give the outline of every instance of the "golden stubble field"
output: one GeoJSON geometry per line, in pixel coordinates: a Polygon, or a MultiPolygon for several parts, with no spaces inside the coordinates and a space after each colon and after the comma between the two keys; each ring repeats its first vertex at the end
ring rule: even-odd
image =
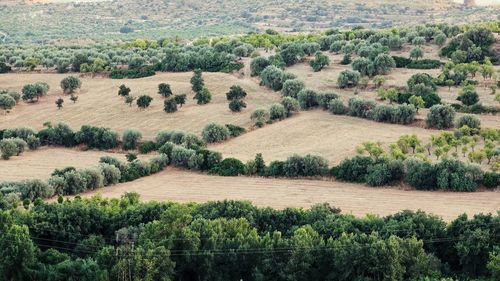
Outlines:
{"type": "Polygon", "coordinates": [[[247,200],[260,207],[271,207],[281,209],[288,207],[297,207],[308,208],[315,204],[328,202],[333,206],[341,208],[344,213],[350,213],[360,217],[369,214],[384,216],[406,209],[413,210],[421,210],[441,216],[445,220],[449,221],[464,213],[471,215],[479,213],[495,213],[500,205],[500,196],[492,196],[491,192],[458,193],[454,192],[431,192],[407,190],[402,190],[394,188],[372,188],[349,183],[345,183],[333,181],[276,179],[245,177],[218,177],[174,169],[169,169],[158,174],[131,182],[108,187],[83,194],[83,197],[90,197],[98,194],[106,198],[119,198],[125,192],[136,192],[141,195],[142,200],[189,202],[203,202],[228,199],[237,200],[247,200]]]}
{"type": "Polygon", "coordinates": [[[259,107],[269,106],[271,103],[279,101],[280,95],[260,86],[252,80],[247,78],[239,78],[235,75],[220,73],[203,73],[204,80],[206,85],[212,93],[212,102],[202,106],[196,104],[191,91],[190,79],[193,73],[159,73],[155,76],[139,79],[130,79],[117,80],[102,78],[82,77],[82,88],[80,92],[78,101],[74,104],[69,100],[69,96],[63,96],[59,83],[68,74],[0,74],[0,88],[20,91],[25,84],[37,82],[45,82],[49,84],[51,89],[46,97],[42,98],[40,102],[31,104],[21,102],[9,114],[0,116],[0,128],[8,128],[25,126],[40,130],[44,122],[64,122],[71,126],[74,130],[78,130],[82,125],[91,125],[107,127],[114,129],[121,133],[128,128],[136,128],[141,130],[145,138],[153,138],[158,131],[172,129],[183,130],[195,133],[200,133],[203,127],[209,122],[229,123],[246,127],[251,125],[250,115],[253,110],[259,107]],[[170,84],[174,94],[187,94],[187,103],[175,113],[169,115],[163,111],[163,98],[157,94],[159,83],[166,83],[170,84]],[[247,91],[248,95],[246,99],[248,107],[242,113],[232,113],[229,109],[225,94],[232,85],[239,85],[247,91]],[[144,110],[139,110],[135,104],[131,107],[124,103],[124,99],[118,96],[118,88],[122,83],[131,88],[131,95],[136,96],[147,94],[154,98],[150,107],[144,110]],[[58,110],[54,101],[61,96],[65,100],[63,109],[58,110]]]}
{"type": "MultiPolygon", "coordinates": [[[[27,179],[48,179],[54,170],[64,168],[69,166],[77,168],[88,168],[97,166],[99,163],[99,158],[103,156],[112,156],[122,161],[126,161],[125,153],[119,153],[100,151],[95,151],[91,150],[83,152],[76,149],[42,147],[37,150],[26,151],[20,156],[13,157],[8,160],[0,159],[0,182],[5,181],[15,181],[27,179]]],[[[150,157],[146,155],[139,155],[140,160],[150,157]]]]}

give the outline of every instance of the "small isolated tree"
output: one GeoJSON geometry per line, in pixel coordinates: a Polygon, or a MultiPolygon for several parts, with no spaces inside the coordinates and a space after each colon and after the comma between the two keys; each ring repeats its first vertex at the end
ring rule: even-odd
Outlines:
{"type": "Polygon", "coordinates": [[[128,129],[123,132],[122,140],[123,144],[123,149],[126,150],[136,149],[139,144],[140,140],[142,139],[142,135],[140,131],[136,129],[128,129]]]}
{"type": "Polygon", "coordinates": [[[0,94],[0,108],[4,110],[6,112],[11,109],[16,105],[16,102],[14,98],[7,94],[0,94]]]}
{"type": "Polygon", "coordinates": [[[70,100],[74,103],[76,103],[78,99],[78,96],[77,96],[73,94],[70,96],[70,100]]]}
{"type": "Polygon", "coordinates": [[[176,95],[175,94],[174,99],[177,105],[180,105],[181,108],[186,102],[186,94],[182,94],[180,95],[176,95]]]}
{"type": "Polygon", "coordinates": [[[297,112],[299,109],[300,108],[299,103],[295,98],[288,96],[286,96],[282,98],[281,103],[285,109],[286,113],[286,116],[289,117],[295,112],[297,112]]]}
{"type": "Polygon", "coordinates": [[[119,86],[118,96],[119,95],[123,97],[125,97],[129,96],[131,89],[125,85],[123,84],[119,86]]]}
{"type": "Polygon", "coordinates": [[[135,97],[128,95],[127,95],[125,99],[125,103],[128,104],[129,104],[130,108],[131,107],[135,99],[135,97]]]}
{"type": "Polygon", "coordinates": [[[412,95],[408,100],[410,104],[414,105],[414,106],[416,109],[417,113],[420,108],[424,108],[425,106],[425,102],[421,96],[412,95]]]}
{"type": "Polygon", "coordinates": [[[58,109],[61,109],[63,106],[64,101],[60,96],[55,102],[56,105],[58,109]]]}
{"type": "Polygon", "coordinates": [[[204,81],[202,77],[202,73],[200,69],[196,69],[195,71],[194,69],[194,73],[190,81],[191,83],[193,92],[197,93],[201,91],[204,87],[204,81]]]}
{"type": "Polygon", "coordinates": [[[298,93],[305,88],[305,83],[300,80],[296,79],[292,79],[284,82],[283,86],[282,91],[283,96],[297,98],[298,93]]]}
{"type": "Polygon", "coordinates": [[[479,129],[480,129],[481,125],[481,123],[480,119],[476,116],[472,114],[466,114],[459,117],[456,122],[456,128],[462,128],[463,126],[467,126],[468,128],[479,129]]]}
{"type": "Polygon", "coordinates": [[[177,104],[174,98],[169,98],[171,99],[166,99],[164,102],[164,111],[168,113],[172,113],[177,111],[177,104]]]}
{"type": "Polygon", "coordinates": [[[479,96],[473,86],[465,86],[461,91],[457,99],[457,100],[461,101],[463,105],[470,106],[476,104],[479,100],[479,96]]]}
{"type": "Polygon", "coordinates": [[[200,105],[208,104],[211,100],[212,96],[210,92],[207,87],[202,87],[202,88],[198,93],[197,91],[194,97],[197,101],[197,104],[200,105]]]}
{"type": "Polygon", "coordinates": [[[47,94],[49,89],[49,85],[45,83],[41,82],[38,82],[34,84],[28,84],[23,87],[22,92],[22,99],[25,101],[33,102],[34,100],[38,101],[41,97],[46,95],[47,94]]]}
{"type": "Polygon", "coordinates": [[[382,53],[383,54],[378,54],[375,58],[373,62],[373,68],[374,66],[375,73],[381,74],[385,74],[389,72],[392,68],[396,67],[395,61],[394,60],[390,55],[382,53]]]}
{"type": "Polygon", "coordinates": [[[320,71],[326,66],[330,64],[330,61],[328,56],[319,51],[317,53],[316,51],[315,57],[314,59],[310,61],[310,65],[313,69],[316,72],[320,71]]]}
{"type": "Polygon", "coordinates": [[[427,115],[426,123],[429,128],[445,129],[453,127],[453,123],[455,114],[455,111],[452,106],[448,105],[433,105],[430,109],[427,115]]]}
{"type": "Polygon", "coordinates": [[[269,119],[270,114],[269,113],[267,110],[263,109],[257,109],[251,113],[251,120],[254,121],[255,126],[259,127],[259,128],[263,126],[269,119]]]}
{"type": "Polygon", "coordinates": [[[165,98],[167,98],[173,95],[170,85],[165,83],[162,83],[158,85],[158,94],[159,94],[165,98]]]}
{"type": "Polygon", "coordinates": [[[236,100],[232,100],[229,104],[229,109],[233,112],[240,112],[242,109],[247,107],[246,102],[244,100],[238,99],[234,99],[236,100]]]}
{"type": "Polygon", "coordinates": [[[140,109],[144,109],[150,106],[151,102],[153,99],[153,98],[147,95],[141,95],[137,100],[137,105],[140,109]]]}
{"type": "Polygon", "coordinates": [[[60,83],[60,85],[62,89],[65,94],[71,94],[75,92],[77,88],[78,89],[81,88],[82,83],[79,78],[72,76],[67,76],[69,77],[65,77],[60,83]]]}
{"type": "Polygon", "coordinates": [[[229,91],[230,92],[226,93],[227,100],[230,101],[236,100],[243,99],[247,96],[247,94],[242,87],[237,85],[232,85],[234,86],[231,86],[229,91]]]}
{"type": "Polygon", "coordinates": [[[410,54],[410,58],[417,60],[418,60],[418,59],[423,57],[423,51],[420,47],[416,47],[412,49],[411,48],[410,54]]]}
{"type": "Polygon", "coordinates": [[[343,88],[353,87],[357,86],[360,80],[361,76],[359,72],[355,71],[347,70],[343,70],[339,75],[337,82],[338,87],[343,88]]]}
{"type": "Polygon", "coordinates": [[[226,140],[230,137],[230,132],[228,128],[224,125],[216,123],[211,123],[207,125],[203,128],[202,134],[203,140],[208,143],[220,142],[226,140]]]}

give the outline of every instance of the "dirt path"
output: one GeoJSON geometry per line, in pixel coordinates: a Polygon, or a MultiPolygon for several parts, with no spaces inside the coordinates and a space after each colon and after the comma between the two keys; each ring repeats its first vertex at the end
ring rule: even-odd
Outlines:
{"type": "Polygon", "coordinates": [[[103,197],[112,198],[118,198],[125,192],[136,192],[140,194],[142,200],[168,200],[180,202],[204,202],[214,200],[232,199],[237,200],[248,200],[257,206],[278,208],[295,207],[302,207],[307,208],[314,204],[328,202],[333,206],[341,208],[344,213],[351,213],[357,216],[363,216],[368,213],[384,216],[406,209],[416,210],[420,209],[440,216],[449,221],[464,213],[471,214],[495,212],[500,209],[500,192],[487,192],[465,193],[409,191],[387,188],[372,188],[354,184],[329,181],[299,180],[271,179],[240,177],[218,177],[185,171],[170,169],[161,173],[135,181],[101,189],[96,192],[84,194],[84,198],[100,193],[103,197]]]}

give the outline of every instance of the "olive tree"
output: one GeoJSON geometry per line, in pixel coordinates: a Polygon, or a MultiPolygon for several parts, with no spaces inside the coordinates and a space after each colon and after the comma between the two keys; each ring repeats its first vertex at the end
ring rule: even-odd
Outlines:
{"type": "Polygon", "coordinates": [[[140,109],[144,109],[148,107],[149,107],[153,99],[153,98],[147,95],[142,95],[137,99],[136,103],[137,105],[140,109]]]}
{"type": "Polygon", "coordinates": [[[164,102],[164,111],[168,113],[172,113],[177,111],[177,103],[174,98],[169,98],[171,99],[166,99],[164,102]]]}
{"type": "Polygon", "coordinates": [[[159,94],[165,98],[167,98],[171,96],[173,94],[171,88],[169,84],[164,83],[160,83],[158,86],[158,94],[159,94]]]}
{"type": "Polygon", "coordinates": [[[481,121],[480,120],[476,115],[470,114],[466,114],[461,116],[457,119],[455,126],[457,128],[462,128],[463,126],[467,126],[470,128],[476,129],[480,129],[481,125],[481,121]]]}
{"type": "Polygon", "coordinates": [[[361,78],[361,76],[359,72],[358,71],[344,70],[339,75],[337,82],[338,87],[343,88],[353,87],[357,86],[361,78]]]}
{"type": "Polygon", "coordinates": [[[16,102],[14,98],[7,94],[0,94],[0,108],[4,110],[6,112],[11,109],[16,105],[16,102]]]}
{"type": "Polygon", "coordinates": [[[82,83],[79,78],[72,76],[68,76],[61,80],[60,85],[61,89],[63,90],[64,94],[71,94],[75,92],[75,90],[81,88],[82,83]]]}
{"type": "Polygon", "coordinates": [[[270,119],[273,120],[282,120],[286,118],[287,116],[287,112],[284,106],[280,103],[274,103],[276,104],[272,104],[269,111],[270,111],[270,119]]]}
{"type": "Polygon", "coordinates": [[[118,96],[119,95],[123,97],[125,97],[129,96],[131,89],[125,85],[123,84],[119,86],[118,96]]]}
{"type": "Polygon", "coordinates": [[[321,71],[324,67],[330,64],[330,61],[328,56],[323,54],[322,52],[318,51],[317,53],[316,51],[315,57],[314,59],[310,61],[310,66],[312,67],[315,72],[321,71]]]}
{"type": "Polygon", "coordinates": [[[286,96],[282,98],[281,103],[285,109],[286,113],[286,117],[290,117],[293,113],[298,111],[300,107],[299,102],[295,98],[288,96],[286,96]]]}
{"type": "Polygon", "coordinates": [[[142,134],[139,130],[135,129],[128,129],[123,132],[122,139],[123,145],[123,149],[126,150],[136,149],[139,144],[139,143],[142,138],[142,134]]]}
{"type": "Polygon", "coordinates": [[[283,96],[297,98],[298,93],[305,88],[305,84],[301,80],[295,79],[290,79],[292,80],[288,80],[283,83],[282,92],[283,96]]]}
{"type": "Polygon", "coordinates": [[[441,129],[445,129],[453,127],[453,123],[455,114],[455,111],[452,106],[448,105],[433,105],[430,109],[427,115],[426,121],[427,127],[441,129]]]}
{"type": "Polygon", "coordinates": [[[269,120],[270,112],[265,109],[257,109],[253,111],[251,115],[251,120],[254,121],[254,122],[257,127],[261,127],[269,120]]]}
{"type": "Polygon", "coordinates": [[[202,136],[204,141],[208,143],[220,142],[226,140],[230,137],[230,132],[228,128],[224,125],[223,125],[216,123],[209,123],[209,124],[205,126],[202,132],[202,136]]]}
{"type": "Polygon", "coordinates": [[[198,93],[197,91],[194,97],[197,101],[197,104],[200,105],[208,104],[211,100],[212,96],[210,92],[207,87],[202,87],[202,88],[198,93]]]}

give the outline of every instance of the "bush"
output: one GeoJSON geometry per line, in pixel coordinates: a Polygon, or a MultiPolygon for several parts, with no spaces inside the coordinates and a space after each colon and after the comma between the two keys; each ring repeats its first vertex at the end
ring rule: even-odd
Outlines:
{"type": "Polygon", "coordinates": [[[165,154],[161,154],[159,155],[154,157],[150,159],[150,165],[151,173],[153,174],[162,171],[169,163],[169,159],[167,155],[165,154]]]}
{"type": "Polygon", "coordinates": [[[12,97],[10,95],[4,94],[0,94],[0,109],[2,109],[5,111],[12,109],[16,104],[16,100],[12,97]]]}
{"type": "Polygon", "coordinates": [[[35,199],[40,198],[49,198],[53,196],[54,194],[54,189],[47,183],[37,179],[33,180],[29,180],[22,182],[20,190],[21,195],[21,199],[28,199],[32,201],[35,199]]]}
{"type": "Polygon", "coordinates": [[[6,138],[8,139],[4,139],[0,140],[0,151],[2,154],[2,158],[6,160],[10,159],[10,157],[14,156],[19,155],[24,151],[27,146],[26,142],[23,140],[19,138],[6,138]]]}
{"type": "Polygon", "coordinates": [[[330,101],[336,99],[340,98],[339,97],[336,93],[328,92],[321,92],[317,94],[317,99],[319,106],[326,110],[328,109],[330,101]]]}
{"type": "Polygon", "coordinates": [[[222,176],[236,176],[243,175],[245,172],[245,166],[240,160],[233,158],[226,158],[221,162],[214,167],[215,168],[210,169],[209,173],[212,174],[222,176]]]}
{"type": "Polygon", "coordinates": [[[366,176],[368,173],[368,169],[374,164],[374,160],[372,158],[358,155],[350,159],[346,159],[342,161],[339,165],[333,168],[331,172],[334,177],[340,180],[352,182],[366,182],[366,176]]]}
{"type": "Polygon", "coordinates": [[[381,122],[395,123],[404,124],[408,124],[413,122],[416,114],[416,110],[414,106],[405,104],[401,105],[392,105],[380,104],[374,107],[370,112],[370,116],[374,121],[381,122]]]}
{"type": "Polygon", "coordinates": [[[357,86],[361,78],[361,77],[360,73],[356,71],[344,70],[339,75],[337,82],[338,87],[342,88],[346,88],[353,87],[357,86]]]}
{"type": "Polygon", "coordinates": [[[122,172],[126,170],[126,164],[113,157],[109,156],[104,156],[100,158],[99,162],[102,164],[106,164],[111,165],[117,168],[122,172]]]}
{"type": "Polygon", "coordinates": [[[427,127],[441,129],[445,129],[453,127],[453,122],[455,114],[455,110],[449,105],[433,105],[430,109],[427,115],[426,121],[427,127]]]}
{"type": "Polygon", "coordinates": [[[99,166],[100,171],[103,176],[103,185],[106,186],[113,185],[119,183],[121,178],[121,170],[113,165],[102,163],[99,166]]]}
{"type": "Polygon", "coordinates": [[[208,104],[211,100],[212,99],[212,95],[210,91],[209,91],[207,87],[202,87],[202,88],[198,93],[197,91],[194,97],[197,101],[197,104],[200,105],[208,104]]]}
{"type": "Polygon", "coordinates": [[[63,194],[66,195],[71,195],[80,193],[85,191],[87,187],[86,177],[85,177],[78,171],[70,171],[65,173],[63,177],[65,182],[63,190],[63,194]]]}
{"type": "Polygon", "coordinates": [[[199,150],[197,153],[200,157],[202,161],[201,162],[198,168],[203,171],[209,170],[213,168],[217,165],[222,161],[222,154],[218,152],[207,150],[199,150]]]}
{"type": "Polygon", "coordinates": [[[288,80],[295,79],[295,75],[286,72],[280,69],[273,65],[272,65],[265,68],[260,75],[262,84],[274,90],[274,91],[278,91],[282,89],[283,88],[283,84],[288,80]]]}
{"type": "Polygon", "coordinates": [[[158,86],[158,95],[159,93],[162,97],[167,98],[173,95],[170,85],[165,83],[160,83],[158,86]]]}
{"type": "Polygon", "coordinates": [[[334,99],[330,101],[328,108],[330,112],[337,115],[341,115],[345,114],[348,110],[340,99],[334,99]]]}
{"type": "Polygon", "coordinates": [[[72,129],[67,125],[63,123],[59,123],[54,126],[50,123],[46,123],[44,128],[38,132],[38,136],[42,145],[61,145],[67,147],[71,147],[75,145],[75,138],[76,136],[72,129]]]}
{"type": "Polygon", "coordinates": [[[479,96],[476,91],[472,88],[467,87],[461,91],[457,99],[457,100],[462,102],[465,106],[470,106],[475,104],[479,102],[479,96]]]}
{"type": "Polygon", "coordinates": [[[319,105],[318,100],[318,96],[316,92],[312,90],[304,89],[298,93],[298,101],[301,108],[302,109],[307,110],[318,106],[319,105]]]}
{"type": "Polygon", "coordinates": [[[215,123],[211,123],[207,125],[203,128],[202,134],[203,140],[208,143],[220,142],[226,140],[230,137],[230,133],[229,129],[225,126],[220,124],[215,123]]]}
{"type": "Polygon", "coordinates": [[[494,172],[488,172],[484,173],[483,181],[482,182],[485,187],[490,188],[498,188],[500,185],[500,173],[494,172]]]}
{"type": "Polygon", "coordinates": [[[232,100],[229,104],[229,109],[233,112],[240,112],[242,109],[247,107],[247,105],[245,101],[244,100],[236,99],[234,100],[232,100]]]}
{"type": "Polygon", "coordinates": [[[247,94],[243,89],[242,87],[235,85],[234,85],[230,87],[230,90],[226,95],[227,100],[231,101],[236,100],[240,100],[246,97],[247,95],[247,94]]]}
{"type": "Polygon", "coordinates": [[[399,68],[404,68],[408,66],[412,61],[411,59],[404,57],[396,56],[392,56],[392,57],[395,62],[396,67],[399,68]]]}
{"type": "Polygon", "coordinates": [[[259,56],[259,57],[254,58],[251,62],[250,66],[251,72],[251,76],[259,76],[264,69],[270,65],[270,62],[264,57],[259,56]]]}
{"type": "Polygon", "coordinates": [[[294,113],[292,112],[297,112],[299,109],[299,103],[296,99],[292,97],[287,96],[282,98],[281,103],[285,109],[286,112],[286,116],[289,117],[294,113]]]}
{"type": "Polygon", "coordinates": [[[142,136],[141,132],[135,129],[128,129],[124,131],[122,138],[123,145],[123,149],[126,150],[136,149],[139,143],[142,138],[142,136]]]}
{"type": "Polygon", "coordinates": [[[266,123],[270,116],[270,113],[265,109],[257,109],[251,113],[251,120],[254,121],[255,126],[260,127],[261,127],[266,123]]]}
{"type": "Polygon", "coordinates": [[[462,128],[463,126],[467,126],[470,128],[476,129],[480,129],[481,125],[481,121],[480,120],[477,116],[469,114],[467,114],[460,116],[457,120],[455,126],[457,128],[462,128]]]}
{"type": "Polygon", "coordinates": [[[381,163],[370,166],[369,166],[367,170],[368,173],[365,178],[368,185],[373,186],[382,186],[387,184],[391,182],[392,176],[390,170],[387,164],[385,163],[381,163]]]}
{"type": "Polygon", "coordinates": [[[29,149],[33,150],[37,149],[41,146],[41,142],[39,138],[34,135],[29,135],[26,141],[29,148],[29,149]]]}
{"type": "Polygon", "coordinates": [[[136,102],[137,106],[141,109],[144,109],[150,106],[151,102],[152,102],[153,98],[147,95],[142,95],[140,96],[139,96],[136,102]]]}
{"type": "Polygon", "coordinates": [[[100,169],[92,168],[90,169],[85,169],[80,171],[81,175],[86,178],[85,179],[86,183],[86,188],[87,190],[91,190],[103,187],[104,185],[104,177],[102,174],[100,169]]]}
{"type": "Polygon", "coordinates": [[[442,64],[439,60],[427,59],[423,59],[421,60],[415,61],[411,61],[408,65],[407,63],[407,68],[414,69],[437,69],[441,67],[443,65],[442,64]]]}
{"type": "Polygon", "coordinates": [[[185,147],[191,149],[198,150],[202,148],[205,144],[205,143],[201,138],[196,135],[191,133],[187,133],[182,137],[181,144],[185,147]]]}
{"type": "Polygon", "coordinates": [[[230,133],[231,138],[232,137],[236,137],[239,136],[247,131],[243,128],[239,126],[231,124],[227,124],[224,126],[226,126],[230,133]]]}
{"type": "Polygon", "coordinates": [[[139,146],[139,149],[138,149],[141,154],[146,154],[151,152],[157,149],[157,146],[155,142],[151,141],[147,141],[145,142],[139,146]]]}
{"type": "Polygon", "coordinates": [[[148,162],[136,159],[130,163],[129,164],[126,170],[122,175],[124,181],[132,181],[141,177],[147,176],[151,174],[151,167],[149,163],[148,162]]]}
{"type": "Polygon", "coordinates": [[[273,120],[282,120],[286,118],[287,116],[287,112],[285,108],[282,104],[278,103],[274,103],[276,104],[272,104],[270,108],[270,119],[273,120]]]}
{"type": "Polygon", "coordinates": [[[174,166],[186,168],[189,168],[189,162],[190,158],[196,155],[196,153],[194,150],[185,148],[180,146],[174,146],[172,150],[170,160],[171,158],[171,162],[174,166]]]}
{"type": "Polygon", "coordinates": [[[173,149],[176,145],[174,143],[170,142],[165,142],[158,150],[159,153],[167,155],[169,158],[170,160],[172,157],[172,153],[173,149]]]}
{"type": "Polygon", "coordinates": [[[94,126],[85,125],[81,127],[80,131],[76,133],[75,138],[77,143],[81,143],[86,145],[90,148],[103,149],[111,149],[116,148],[119,144],[119,139],[118,134],[114,131],[108,128],[92,127],[94,126]]]}
{"type": "Polygon", "coordinates": [[[176,103],[175,99],[171,98],[164,101],[164,111],[168,113],[172,113],[177,111],[177,101],[176,103]]]}
{"type": "Polygon", "coordinates": [[[370,111],[374,108],[375,108],[376,104],[374,101],[369,100],[365,100],[361,98],[357,97],[350,97],[348,101],[349,115],[364,118],[368,118],[369,116],[370,111]]]}
{"type": "Polygon", "coordinates": [[[20,138],[24,140],[28,140],[26,139],[31,135],[36,135],[36,133],[33,129],[27,128],[13,128],[11,129],[6,129],[3,133],[3,134],[1,138],[7,139],[5,138],[20,138]]]}
{"type": "Polygon", "coordinates": [[[286,177],[302,177],[321,176],[325,175],[328,171],[328,162],[323,158],[319,156],[307,155],[304,157],[297,155],[293,155],[286,160],[283,165],[283,172],[286,177]]]}
{"type": "Polygon", "coordinates": [[[304,83],[300,80],[296,79],[292,79],[284,82],[282,89],[282,92],[283,96],[297,98],[298,93],[305,88],[305,87],[304,83]]]}

